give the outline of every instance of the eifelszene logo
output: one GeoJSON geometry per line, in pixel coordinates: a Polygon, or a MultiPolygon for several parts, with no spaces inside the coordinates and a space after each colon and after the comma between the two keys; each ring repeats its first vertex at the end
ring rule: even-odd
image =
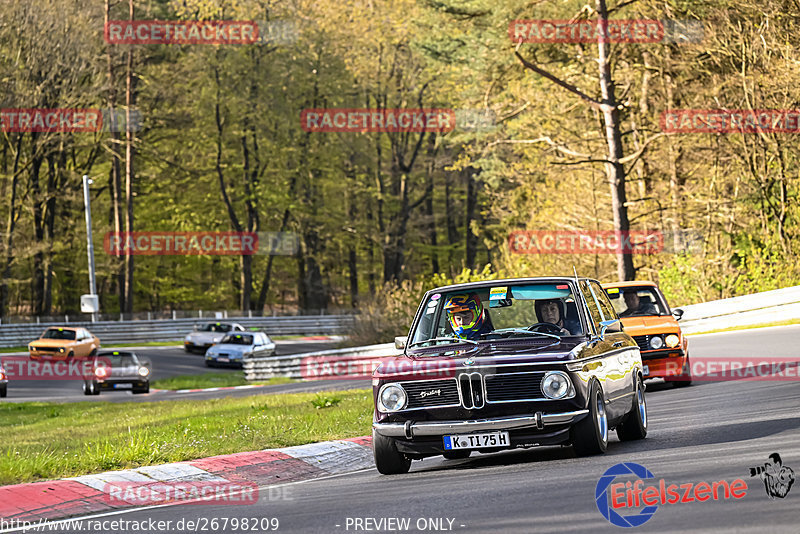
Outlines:
{"type": "Polygon", "coordinates": [[[779,498],[785,498],[789,491],[795,479],[793,470],[787,466],[783,465],[779,453],[774,453],[769,456],[769,461],[760,466],[750,468],[750,477],[759,477],[764,483],[766,492],[770,499],[779,498]]]}
{"type": "Polygon", "coordinates": [[[730,482],[723,480],[711,482],[692,482],[680,484],[667,484],[665,479],[655,479],[655,475],[640,464],[626,462],[612,466],[599,479],[596,488],[595,496],[598,509],[603,516],[614,525],[622,527],[635,527],[646,523],[655,513],[660,505],[704,502],[710,499],[717,500],[740,499],[747,494],[747,484],[743,479],[738,478],[730,482]],[[619,477],[636,477],[634,481],[614,482],[619,477]],[[619,513],[630,509],[637,509],[643,506],[639,511],[626,515],[619,513]],[[654,482],[646,486],[644,481],[650,479],[654,482]]]}

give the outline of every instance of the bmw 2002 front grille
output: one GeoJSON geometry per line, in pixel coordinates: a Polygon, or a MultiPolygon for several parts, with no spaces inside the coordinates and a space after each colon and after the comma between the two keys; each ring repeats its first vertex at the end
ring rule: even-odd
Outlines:
{"type": "Polygon", "coordinates": [[[541,389],[541,382],[545,372],[541,371],[483,375],[478,371],[458,373],[455,378],[437,380],[411,381],[401,383],[408,397],[407,409],[460,406],[469,410],[482,408],[487,404],[513,402],[520,402],[545,399],[541,389]]]}
{"type": "Polygon", "coordinates": [[[458,392],[455,379],[450,378],[438,380],[428,380],[402,383],[402,386],[406,392],[408,399],[407,409],[447,406],[457,406],[460,404],[458,392]]]}

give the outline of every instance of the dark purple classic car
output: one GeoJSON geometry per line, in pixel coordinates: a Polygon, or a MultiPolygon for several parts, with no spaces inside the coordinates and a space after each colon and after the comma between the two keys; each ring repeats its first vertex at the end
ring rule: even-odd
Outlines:
{"type": "Polygon", "coordinates": [[[377,470],[384,474],[406,473],[412,460],[437,455],[450,459],[467,458],[473,451],[484,452],[544,445],[571,445],[579,456],[606,452],[609,431],[615,429],[620,440],[644,439],[648,429],[641,360],[638,346],[625,331],[607,295],[596,280],[554,277],[485,281],[437,288],[425,293],[407,338],[396,338],[396,345],[404,350],[404,355],[380,365],[373,374],[374,415],[373,446],[377,470]]]}

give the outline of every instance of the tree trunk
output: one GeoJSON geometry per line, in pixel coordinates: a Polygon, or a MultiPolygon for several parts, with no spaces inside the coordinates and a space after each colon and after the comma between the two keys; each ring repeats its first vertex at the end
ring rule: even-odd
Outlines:
{"type": "MultiPolygon", "coordinates": [[[[133,190],[134,170],[133,166],[134,150],[134,133],[131,127],[131,116],[132,108],[135,104],[133,68],[133,45],[130,45],[127,53],[126,72],[126,134],[125,145],[126,149],[125,170],[125,189],[126,201],[125,224],[127,232],[134,232],[133,190]]],[[[124,288],[125,312],[132,315],[134,307],[133,297],[134,291],[134,258],[132,254],[124,255],[125,269],[125,281],[124,288]]],[[[134,0],[129,0],[129,20],[134,21],[134,0]]]]}
{"type": "MultiPolygon", "coordinates": [[[[123,222],[121,206],[122,191],[121,172],[121,159],[119,151],[121,144],[116,112],[116,79],[114,75],[114,68],[112,52],[113,46],[107,44],[107,81],[108,85],[107,102],[110,117],[113,122],[110,126],[111,148],[111,166],[109,172],[109,177],[112,212],[112,221],[113,231],[118,234],[123,231],[123,222]]],[[[116,255],[112,260],[112,271],[116,273],[118,297],[118,305],[121,312],[126,310],[125,275],[124,259],[116,255]]],[[[110,19],[110,0],[105,0],[104,20],[107,25],[110,19]]]]}
{"type": "MultiPolygon", "coordinates": [[[[615,85],[611,75],[608,53],[608,44],[601,34],[598,40],[598,59],[600,75],[599,79],[603,105],[602,110],[605,126],[605,131],[608,148],[606,171],[608,181],[611,191],[612,210],[614,229],[618,236],[621,243],[628,234],[630,229],[626,203],[626,179],[624,166],[621,161],[623,154],[618,104],[615,97],[615,85]]],[[[635,271],[631,251],[620,246],[616,254],[618,277],[620,281],[631,280],[635,279],[635,271]]],[[[605,0],[597,0],[597,9],[600,23],[607,27],[608,23],[608,14],[605,0]]]]}
{"type": "Polygon", "coordinates": [[[465,266],[471,269],[476,267],[476,261],[478,238],[472,230],[472,223],[476,217],[477,198],[478,194],[478,188],[474,177],[476,173],[475,169],[471,167],[464,171],[467,180],[466,195],[465,226],[465,266]]]}
{"type": "Polygon", "coordinates": [[[11,192],[9,202],[9,208],[4,243],[4,250],[2,268],[0,279],[0,318],[5,317],[8,313],[10,305],[10,297],[8,285],[8,281],[11,273],[11,265],[13,258],[13,237],[17,219],[17,191],[19,172],[19,164],[24,133],[18,133],[11,177],[11,192]]]}

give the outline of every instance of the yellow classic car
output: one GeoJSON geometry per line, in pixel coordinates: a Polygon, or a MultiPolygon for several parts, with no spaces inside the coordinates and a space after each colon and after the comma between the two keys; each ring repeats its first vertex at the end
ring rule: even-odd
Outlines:
{"type": "Polygon", "coordinates": [[[95,354],[100,345],[100,340],[85,328],[79,327],[50,327],[45,330],[39,339],[32,342],[28,345],[30,358],[36,360],[44,358],[58,360],[65,360],[69,358],[84,358],[95,354]]]}

